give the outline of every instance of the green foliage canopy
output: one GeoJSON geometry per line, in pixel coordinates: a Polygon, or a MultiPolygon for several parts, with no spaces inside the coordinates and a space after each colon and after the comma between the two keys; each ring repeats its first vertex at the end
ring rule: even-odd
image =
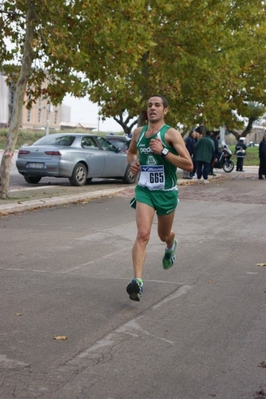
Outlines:
{"type": "Polygon", "coordinates": [[[132,65],[116,75],[107,74],[104,81],[91,81],[90,94],[92,99],[99,102],[105,116],[114,116],[126,108],[131,116],[136,115],[145,109],[145,100],[154,93],[160,92],[170,100],[169,122],[176,124],[178,122],[189,125],[202,122],[215,126],[227,124],[237,127],[238,123],[233,110],[239,114],[245,116],[247,102],[254,101],[265,104],[265,92],[264,88],[266,52],[265,47],[266,40],[265,3],[258,0],[244,0],[226,1],[207,0],[203,1],[191,0],[178,1],[170,0],[166,3],[162,0],[156,0],[147,4],[145,11],[146,29],[150,29],[153,45],[142,55],[137,66],[132,65]]]}

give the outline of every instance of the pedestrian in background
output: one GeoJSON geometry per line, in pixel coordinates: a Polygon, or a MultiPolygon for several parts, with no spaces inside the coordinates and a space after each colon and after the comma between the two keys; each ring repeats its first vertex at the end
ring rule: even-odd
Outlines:
{"type": "Polygon", "coordinates": [[[192,179],[195,173],[194,168],[194,162],[196,165],[195,157],[195,153],[196,137],[196,133],[195,128],[192,128],[190,132],[188,137],[185,140],[186,147],[191,157],[191,159],[193,163],[193,171],[191,172],[183,171],[183,178],[186,179],[192,179]]]}
{"type": "Polygon", "coordinates": [[[195,152],[193,164],[193,176],[197,177],[197,163],[196,159],[197,149],[196,145],[201,138],[202,138],[203,134],[203,126],[198,126],[195,130],[196,134],[195,141],[195,152]]]}
{"type": "Polygon", "coordinates": [[[244,159],[246,152],[247,147],[244,142],[245,140],[245,138],[244,137],[240,137],[235,147],[235,153],[237,158],[236,171],[244,172],[243,168],[244,160],[244,159]]]}
{"type": "Polygon", "coordinates": [[[197,171],[197,175],[198,183],[200,183],[202,175],[203,177],[203,182],[204,184],[209,183],[208,178],[209,173],[210,169],[211,159],[212,161],[214,150],[214,144],[210,137],[210,131],[206,131],[206,135],[201,138],[196,144],[196,153],[197,171]]]}
{"type": "Polygon", "coordinates": [[[209,175],[216,176],[213,171],[214,165],[217,158],[218,160],[220,155],[219,150],[219,136],[220,132],[218,131],[212,131],[210,135],[210,137],[213,141],[214,145],[214,151],[213,156],[211,162],[209,175]]]}
{"type": "Polygon", "coordinates": [[[259,145],[259,157],[260,161],[259,168],[258,174],[259,172],[259,179],[263,179],[265,178],[266,180],[266,132],[265,130],[263,137],[263,138],[259,145]],[[263,177],[264,174],[264,178],[263,177]]]}

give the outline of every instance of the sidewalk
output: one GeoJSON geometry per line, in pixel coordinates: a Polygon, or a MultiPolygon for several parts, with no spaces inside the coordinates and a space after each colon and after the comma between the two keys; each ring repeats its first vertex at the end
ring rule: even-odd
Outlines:
{"type": "Polygon", "coordinates": [[[91,184],[83,187],[63,186],[52,185],[42,186],[25,189],[13,190],[9,192],[9,198],[5,200],[0,200],[0,217],[8,214],[22,212],[26,210],[30,210],[53,206],[62,205],[70,203],[74,203],[88,201],[96,198],[114,195],[115,194],[128,188],[129,187],[121,184],[119,188],[116,184],[112,189],[108,184],[99,186],[91,184]]]}
{"type": "MultiPolygon", "coordinates": [[[[135,186],[109,181],[105,181],[104,183],[100,182],[92,183],[81,187],[77,187],[68,185],[41,185],[20,189],[9,191],[9,198],[5,200],[0,200],[0,217],[9,214],[22,212],[26,210],[40,209],[41,208],[67,204],[70,203],[87,202],[96,198],[111,196],[123,191],[130,190],[135,186]]],[[[182,178],[178,178],[178,186],[195,184],[198,179],[187,180],[182,178]]],[[[217,177],[209,176],[210,180],[220,178],[222,174],[217,174],[217,177]]]]}

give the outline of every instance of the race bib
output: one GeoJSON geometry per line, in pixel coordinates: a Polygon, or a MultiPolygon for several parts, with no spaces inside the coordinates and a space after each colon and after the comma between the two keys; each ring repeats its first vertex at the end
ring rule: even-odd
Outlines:
{"type": "Polygon", "coordinates": [[[141,167],[141,171],[138,185],[139,184],[140,186],[144,186],[151,190],[163,190],[165,186],[165,179],[164,166],[162,165],[148,166],[150,165],[142,165],[141,167]]]}

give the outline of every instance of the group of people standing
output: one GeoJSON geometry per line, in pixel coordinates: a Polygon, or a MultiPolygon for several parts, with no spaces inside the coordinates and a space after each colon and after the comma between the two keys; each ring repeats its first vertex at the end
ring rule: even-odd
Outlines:
{"type": "Polygon", "coordinates": [[[203,126],[198,126],[200,127],[194,128],[190,131],[189,135],[185,140],[185,142],[193,163],[193,171],[189,174],[183,173],[183,178],[190,179],[197,178],[198,182],[201,182],[203,176],[203,184],[209,183],[208,178],[209,175],[215,175],[213,171],[215,160],[219,158],[220,154],[219,145],[219,131],[211,131],[207,130],[204,137],[203,134],[203,126]]]}
{"type": "MultiPolygon", "coordinates": [[[[197,178],[199,183],[203,177],[203,184],[209,183],[208,178],[209,174],[215,176],[213,171],[216,160],[220,158],[221,153],[223,149],[219,147],[220,131],[206,131],[204,138],[202,125],[191,130],[188,137],[185,139],[185,143],[193,163],[193,171],[189,173],[185,171],[183,173],[183,179],[190,179],[197,178]]],[[[244,137],[240,137],[235,147],[235,154],[237,159],[236,166],[236,172],[244,172],[243,167],[247,148],[244,137]]],[[[266,179],[266,129],[259,145],[259,154],[260,164],[258,172],[258,176],[260,180],[266,179]]]]}
{"type": "MultiPolygon", "coordinates": [[[[258,178],[261,180],[266,179],[266,131],[265,129],[263,136],[263,137],[259,145],[259,159],[260,161],[258,173],[258,178]]],[[[240,137],[235,147],[235,153],[237,158],[236,171],[244,172],[243,171],[243,164],[246,153],[247,146],[244,142],[245,138],[244,137],[240,137]]]]}

